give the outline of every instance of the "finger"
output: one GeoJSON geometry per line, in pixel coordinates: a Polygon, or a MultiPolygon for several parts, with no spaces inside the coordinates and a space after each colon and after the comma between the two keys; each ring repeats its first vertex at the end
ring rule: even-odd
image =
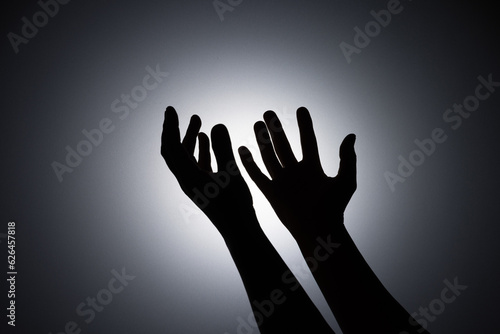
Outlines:
{"type": "Polygon", "coordinates": [[[340,161],[339,170],[338,174],[339,178],[343,180],[348,184],[354,187],[355,190],[356,184],[356,164],[357,160],[356,155],[354,148],[356,137],[354,134],[348,134],[344,139],[340,147],[340,153],[339,151],[340,161]]]}
{"type": "Polygon", "coordinates": [[[199,146],[199,157],[198,164],[200,168],[201,169],[210,172],[212,171],[211,165],[210,146],[210,142],[208,137],[205,133],[201,132],[200,132],[198,136],[199,146]]]}
{"type": "Polygon", "coordinates": [[[291,149],[291,147],[280,122],[277,116],[273,111],[270,110],[264,113],[264,119],[271,136],[276,154],[280,161],[282,166],[284,167],[298,163],[291,149]]]}
{"type": "Polygon", "coordinates": [[[198,169],[194,162],[190,158],[180,141],[179,123],[177,113],[173,107],[169,106],[165,112],[165,119],[163,124],[163,128],[161,140],[161,153],[165,160],[168,166],[180,182],[186,178],[185,175],[193,175],[198,169]]]}
{"type": "Polygon", "coordinates": [[[312,120],[309,111],[304,107],[302,107],[297,110],[297,117],[300,135],[301,144],[303,155],[303,160],[316,164],[320,164],[317,142],[316,137],[314,132],[312,120]]]}
{"type": "Polygon", "coordinates": [[[241,146],[238,150],[239,155],[245,169],[251,178],[261,191],[265,194],[271,181],[266,175],[262,173],[258,166],[256,164],[250,151],[245,146],[241,146]]]}
{"type": "Polygon", "coordinates": [[[170,106],[168,106],[165,112],[165,114],[161,139],[161,152],[162,156],[165,156],[169,147],[175,144],[180,142],[179,123],[177,114],[174,108],[170,106]]]}
{"type": "Polygon", "coordinates": [[[217,166],[218,171],[221,171],[227,169],[230,163],[235,163],[235,160],[228,131],[226,127],[222,124],[218,124],[212,128],[211,134],[212,146],[216,159],[218,168],[217,166]]]}
{"type": "Polygon", "coordinates": [[[186,150],[191,157],[194,153],[195,148],[196,144],[196,139],[198,135],[199,131],[201,127],[201,120],[198,115],[193,115],[190,120],[185,136],[182,142],[182,144],[186,149],[186,150]]]}
{"type": "Polygon", "coordinates": [[[273,179],[276,174],[282,167],[276,156],[267,128],[264,122],[260,121],[254,124],[254,131],[263,161],[271,177],[273,179]]]}

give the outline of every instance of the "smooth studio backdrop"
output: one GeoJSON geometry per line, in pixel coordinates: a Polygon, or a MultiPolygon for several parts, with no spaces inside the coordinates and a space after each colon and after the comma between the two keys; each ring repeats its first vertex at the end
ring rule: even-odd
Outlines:
{"type": "MultiPolygon", "coordinates": [[[[7,222],[16,222],[16,326],[13,333],[56,333],[80,330],[84,333],[237,333],[240,317],[246,319],[251,310],[241,281],[220,234],[182,192],[160,155],[160,137],[165,107],[172,104],[179,112],[181,132],[185,131],[191,114],[201,115],[204,133],[220,122],[228,127],[235,151],[242,144],[257,152],[252,127],[268,108],[277,111],[297,156],[301,157],[295,110],[305,105],[312,115],[325,172],[335,176],[338,166],[338,147],[347,133],[357,134],[358,188],[345,214],[345,224],[369,264],[396,299],[416,317],[427,321],[430,333],[484,333],[497,331],[499,228],[498,222],[500,87],[480,88],[483,99],[474,98],[480,78],[500,82],[498,35],[494,4],[402,0],[388,19],[379,15],[396,1],[221,1],[227,10],[215,9],[213,1],[70,1],[66,5],[44,0],[5,5],[2,44],[2,205],[0,227],[2,277],[7,273],[7,222]],[[451,303],[439,302],[446,280],[468,286],[451,303]],[[416,142],[427,142],[435,129],[442,129],[441,142],[419,155],[416,142]],[[452,111],[466,100],[471,112],[452,111]],[[399,167],[411,158],[415,166],[399,167]],[[430,308],[428,319],[419,309],[430,308]]],[[[341,332],[300,256],[297,246],[245,172],[259,218],[267,235],[305,287],[334,329],[341,332]]],[[[2,310],[6,314],[8,286],[2,278],[2,310]]],[[[2,327],[8,321],[2,313],[2,327]]]]}

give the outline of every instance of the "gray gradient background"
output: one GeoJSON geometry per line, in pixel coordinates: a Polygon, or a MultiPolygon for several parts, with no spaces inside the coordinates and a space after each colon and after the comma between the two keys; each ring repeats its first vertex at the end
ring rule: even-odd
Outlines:
{"type": "MultiPolygon", "coordinates": [[[[30,17],[41,8],[33,1],[5,10],[2,56],[2,190],[1,233],[5,233],[9,219],[17,222],[17,333],[59,333],[70,320],[76,321],[84,333],[236,333],[237,317],[249,315],[250,307],[241,281],[223,241],[209,221],[199,213],[181,214],[187,207],[196,210],[181,190],[159,154],[161,128],[165,106],[172,105],[179,111],[182,133],[194,112],[201,116],[205,133],[218,122],[228,126],[234,146],[253,143],[252,126],[268,108],[280,114],[293,147],[300,157],[295,111],[300,106],[308,107],[314,120],[324,169],[333,176],[338,168],[338,146],[346,133],[357,133],[358,189],[346,212],[346,226],[363,254],[384,285],[410,313],[439,297],[446,278],[469,286],[428,328],[433,333],[489,333],[498,331],[498,254],[499,122],[500,88],[454,132],[442,119],[443,112],[475,91],[477,76],[492,73],[495,81],[500,81],[497,10],[475,2],[467,4],[403,1],[404,10],[348,64],[338,45],[343,41],[353,44],[354,28],[372,20],[369,11],[385,9],[388,1],[244,1],[221,21],[209,0],[201,1],[73,1],[61,7],[59,13],[15,55],[5,35],[10,31],[20,33],[22,16],[30,17]],[[413,140],[427,138],[436,126],[444,129],[449,139],[392,193],[382,173],[397,170],[399,154],[407,157],[415,147],[413,140]],[[64,162],[66,145],[73,147],[83,138],[82,129],[93,129],[107,116],[116,127],[61,184],[50,166],[53,161],[64,162]],[[137,277],[88,325],[75,311],[77,305],[107,286],[112,269],[122,270],[137,277]],[[110,103],[142,82],[146,67],[158,65],[170,74],[124,121],[111,111],[110,103]]],[[[263,228],[292,269],[302,264],[298,248],[246,174],[263,228]]],[[[341,332],[311,277],[300,279],[335,331],[341,332]]],[[[2,306],[5,310],[6,284],[2,278],[2,306]]],[[[5,238],[0,240],[1,255],[6,258],[5,238]]]]}

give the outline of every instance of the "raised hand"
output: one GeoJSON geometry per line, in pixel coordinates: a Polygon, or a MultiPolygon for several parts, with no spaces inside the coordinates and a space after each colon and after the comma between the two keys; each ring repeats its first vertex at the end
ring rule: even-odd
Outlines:
{"type": "Polygon", "coordinates": [[[248,224],[246,218],[251,217],[254,213],[251,194],[246,183],[242,177],[235,161],[228,132],[225,126],[221,124],[215,125],[211,132],[212,146],[217,161],[218,171],[213,173],[211,166],[210,149],[210,140],[205,133],[199,132],[201,127],[201,119],[196,115],[192,116],[184,138],[181,143],[180,137],[178,115],[173,107],[168,107],[165,113],[161,143],[161,153],[170,169],[175,176],[185,194],[190,197],[193,201],[207,216],[214,224],[224,237],[248,231],[247,228],[259,228],[258,224],[248,224]],[[199,143],[199,155],[198,160],[193,156],[198,137],[199,143]],[[240,221],[240,224],[235,224],[235,221],[240,221]]]}
{"type": "MultiPolygon", "coordinates": [[[[224,239],[244,284],[255,319],[244,324],[246,332],[253,332],[251,326],[258,327],[261,333],[291,333],[300,328],[309,333],[330,334],[334,333],[263,232],[257,220],[253,207],[250,192],[235,163],[229,136],[224,125],[216,125],[211,131],[212,145],[216,157],[218,168],[217,172],[212,171],[210,162],[209,139],[205,134],[199,132],[202,120],[196,115],[191,118],[185,137],[180,141],[178,118],[175,109],[169,106],[165,113],[165,121],[163,127],[161,153],[183,190],[200,208],[218,229],[224,239]],[[199,141],[199,156],[197,161],[193,155],[197,137],[199,141]],[[285,274],[287,279],[282,279],[285,274]]],[[[234,321],[239,334],[243,325],[234,321]]],[[[245,315],[245,320],[250,318],[245,315]]]]}
{"type": "Polygon", "coordinates": [[[330,230],[333,225],[343,223],[343,213],[351,197],[356,189],[356,155],[354,151],[355,136],[351,134],[345,137],[340,147],[340,164],[338,175],[334,177],[330,177],[325,174],[321,166],[316,139],[311,118],[309,112],[306,108],[302,107],[297,110],[297,114],[303,157],[302,161],[297,161],[292,151],[288,140],[277,116],[273,111],[267,111],[264,115],[265,123],[261,121],[255,123],[254,130],[262,158],[271,179],[262,173],[254,161],[250,151],[245,147],[239,147],[239,153],[244,166],[252,179],[267,198],[280,219],[289,230],[296,240],[325,234],[324,231],[330,230]]]}
{"type": "Polygon", "coordinates": [[[345,137],[340,147],[340,164],[337,176],[333,177],[326,176],[321,166],[311,118],[306,108],[298,108],[297,113],[303,157],[301,161],[296,160],[280,122],[274,112],[268,110],[264,115],[265,122],[256,122],[254,128],[261,155],[271,179],[260,171],[247,148],[239,147],[239,154],[248,173],[269,201],[280,219],[293,235],[305,259],[315,259],[317,264],[312,271],[313,275],[344,333],[389,333],[400,334],[427,333],[388,292],[363,258],[343,224],[343,213],[356,188],[356,155],[354,149],[355,136],[351,134],[345,137]],[[328,253],[319,254],[318,240],[333,247],[328,253]]]}

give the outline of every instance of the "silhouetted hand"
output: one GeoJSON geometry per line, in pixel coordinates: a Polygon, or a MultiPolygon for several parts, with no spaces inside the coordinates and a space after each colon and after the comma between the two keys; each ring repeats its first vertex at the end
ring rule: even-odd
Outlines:
{"type": "Polygon", "coordinates": [[[311,118],[309,112],[306,108],[302,107],[297,110],[297,114],[303,157],[302,161],[297,161],[292,151],[279,119],[273,111],[267,111],[264,115],[265,123],[261,121],[255,123],[254,130],[263,160],[271,179],[261,172],[255,163],[249,150],[245,147],[239,147],[239,153],[243,163],[249,175],[266,197],[283,223],[297,240],[305,238],[314,238],[318,235],[325,235],[324,231],[330,230],[333,225],[343,223],[343,213],[351,197],[356,189],[356,155],[354,149],[355,135],[351,134],[345,137],[340,147],[340,164],[338,175],[334,177],[330,177],[325,174],[321,166],[316,139],[311,118]]]}
{"type": "Polygon", "coordinates": [[[209,218],[224,237],[228,237],[248,232],[249,229],[260,228],[258,224],[249,219],[254,213],[251,195],[247,185],[241,175],[235,161],[228,132],[225,126],[221,124],[214,126],[211,132],[212,146],[217,161],[218,171],[213,173],[211,166],[210,149],[210,142],[207,135],[199,131],[201,127],[201,119],[196,115],[192,115],[186,134],[181,143],[180,137],[178,116],[174,108],[169,106],[166,110],[162,136],[161,153],[170,169],[178,181],[182,189],[209,218]],[[199,141],[199,157],[197,161],[193,156],[197,137],[199,141]]]}
{"type": "MultiPolygon", "coordinates": [[[[253,327],[258,327],[261,334],[292,333],[302,327],[308,332],[330,334],[334,333],[276,250],[262,231],[254,211],[250,192],[236,165],[227,129],[221,124],[215,126],[211,133],[213,151],[216,157],[218,168],[217,172],[212,172],[210,160],[209,139],[204,133],[199,133],[201,121],[197,115],[192,116],[184,140],[180,141],[178,118],[175,109],[169,106],[165,113],[165,121],[163,127],[161,153],[183,190],[200,208],[208,217],[220,232],[224,239],[244,284],[255,319],[253,327]],[[193,156],[197,137],[199,141],[199,157],[197,161],[193,156]],[[286,273],[287,280],[282,279],[286,273]],[[289,282],[293,283],[292,289],[289,282]]],[[[246,332],[254,331],[249,324],[245,324],[246,332]]],[[[238,333],[244,325],[236,323],[238,333]]]]}
{"type": "Polygon", "coordinates": [[[306,108],[298,108],[297,114],[303,157],[300,162],[296,159],[276,114],[268,110],[264,115],[265,122],[257,122],[254,128],[262,157],[271,179],[264,175],[256,165],[248,149],[240,147],[239,152],[243,163],[250,176],[268,199],[278,216],[294,237],[305,259],[314,259],[317,265],[311,271],[344,334],[371,333],[427,333],[390,294],[378,279],[364,259],[343,224],[343,213],[356,188],[356,155],[354,149],[355,136],[351,134],[345,137],[340,147],[340,164],[337,176],[328,178],[321,167],[316,140],[310,115],[306,108]],[[326,253],[321,254],[317,244],[321,240],[333,248],[326,253]]]}

